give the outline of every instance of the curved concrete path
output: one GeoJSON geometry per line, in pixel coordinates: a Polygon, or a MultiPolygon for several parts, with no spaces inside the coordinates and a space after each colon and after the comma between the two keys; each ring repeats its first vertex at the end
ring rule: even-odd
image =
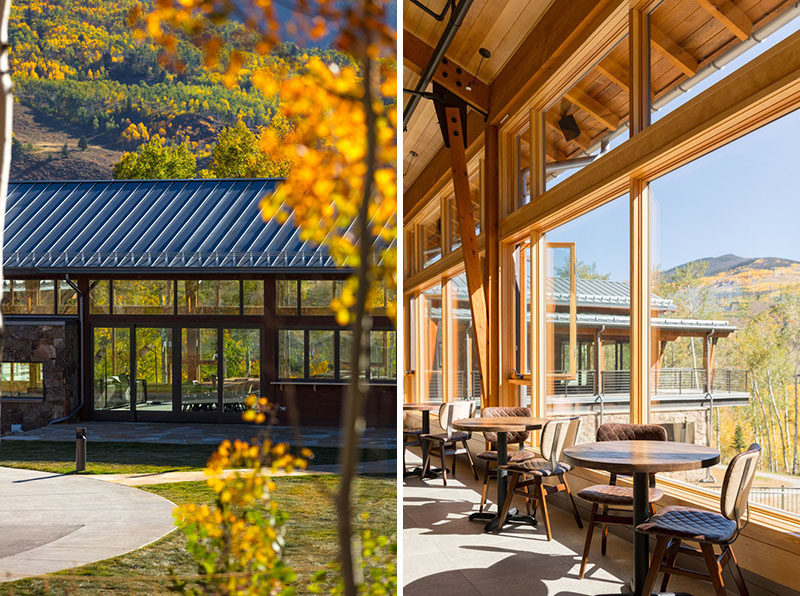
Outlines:
{"type": "Polygon", "coordinates": [[[154,541],[170,532],[174,527],[172,513],[175,505],[160,496],[133,488],[97,480],[89,476],[59,475],[35,471],[0,467],[0,582],[74,567],[126,553],[154,541]]]}

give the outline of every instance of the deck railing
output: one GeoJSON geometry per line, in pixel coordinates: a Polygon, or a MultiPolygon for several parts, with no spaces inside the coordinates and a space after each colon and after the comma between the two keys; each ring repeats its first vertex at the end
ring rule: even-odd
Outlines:
{"type": "MultiPolygon", "coordinates": [[[[555,379],[550,383],[550,396],[583,396],[599,394],[626,394],[630,392],[630,370],[605,370],[600,372],[600,384],[595,384],[596,370],[577,370],[576,378],[571,380],[555,379]]],[[[670,368],[654,370],[652,378],[656,385],[655,394],[687,394],[706,393],[707,382],[705,368],[670,368]]],[[[749,388],[749,371],[744,369],[713,369],[712,374],[712,393],[732,393],[747,392],[749,388]]]]}

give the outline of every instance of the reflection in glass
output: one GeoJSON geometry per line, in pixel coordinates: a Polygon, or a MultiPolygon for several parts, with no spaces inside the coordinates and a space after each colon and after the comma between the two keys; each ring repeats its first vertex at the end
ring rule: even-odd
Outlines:
{"type": "Polygon", "coordinates": [[[173,281],[159,280],[113,280],[113,314],[173,314],[173,281]]]}
{"type": "Polygon", "coordinates": [[[63,280],[59,281],[58,306],[58,314],[78,314],[78,294],[66,281],[63,280]]]}
{"type": "Polygon", "coordinates": [[[334,334],[334,330],[309,330],[309,345],[308,352],[309,374],[309,378],[332,379],[335,377],[334,334]]]}
{"type": "Polygon", "coordinates": [[[217,334],[217,329],[201,328],[183,328],[182,332],[181,357],[181,410],[186,411],[214,411],[218,409],[218,362],[217,351],[218,347],[217,334]]]}
{"type": "Polygon", "coordinates": [[[370,370],[369,375],[371,380],[397,379],[397,356],[396,331],[382,331],[370,331],[370,370]]]}
{"type": "Polygon", "coordinates": [[[452,384],[448,394],[450,400],[469,399],[479,400],[481,393],[480,372],[474,336],[466,276],[463,272],[449,281],[451,302],[449,312],[450,316],[448,337],[452,338],[451,379],[452,384]]]}
{"type": "Polygon", "coordinates": [[[19,362],[3,362],[0,368],[0,395],[4,398],[44,399],[43,364],[38,362],[23,363],[19,362]]]}
{"type": "Polygon", "coordinates": [[[54,314],[55,289],[56,280],[5,280],[3,283],[2,312],[8,314],[54,314]]]}
{"type": "Polygon", "coordinates": [[[351,379],[351,362],[352,338],[352,332],[349,330],[341,330],[339,333],[339,361],[340,359],[339,373],[341,379],[351,379]]]}
{"type": "Polygon", "coordinates": [[[333,280],[301,280],[300,287],[301,315],[331,315],[332,311],[330,306],[335,294],[335,287],[337,282],[333,280]]]}
{"type": "Polygon", "coordinates": [[[288,315],[290,316],[298,314],[298,304],[297,300],[298,284],[298,280],[277,280],[276,287],[276,314],[281,315],[288,315]]]}
{"type": "Polygon", "coordinates": [[[223,334],[223,411],[234,412],[245,410],[245,399],[250,395],[260,396],[260,329],[224,329],[223,334]]]}
{"type": "MultiPolygon", "coordinates": [[[[235,280],[207,280],[178,280],[178,314],[232,315],[239,315],[239,282],[235,280]]],[[[115,292],[117,287],[115,281],[115,292]]]]}
{"type": "Polygon", "coordinates": [[[279,378],[286,379],[304,378],[304,330],[282,329],[278,331],[278,346],[279,378]]]}
{"type": "Polygon", "coordinates": [[[94,343],[94,407],[95,411],[104,410],[114,410],[129,411],[131,404],[130,343],[131,338],[129,328],[95,328],[93,333],[94,343]]]}
{"type": "Polygon", "coordinates": [[[442,297],[441,286],[437,285],[421,293],[421,318],[423,323],[422,340],[419,351],[420,365],[420,377],[422,384],[422,401],[443,401],[442,370],[442,297]]]}
{"type": "Polygon", "coordinates": [[[172,411],[172,329],[166,328],[142,328],[136,327],[136,372],[137,378],[136,407],[137,411],[172,411]]]}
{"type": "Polygon", "coordinates": [[[442,255],[442,238],[441,219],[438,212],[429,218],[421,224],[420,229],[422,240],[422,266],[424,267],[441,259],[442,255]]]}
{"type": "Polygon", "coordinates": [[[530,202],[530,162],[531,158],[530,145],[530,128],[526,127],[517,137],[516,150],[517,162],[517,166],[516,170],[517,174],[516,185],[517,207],[520,207],[530,202]]]}
{"type": "Polygon", "coordinates": [[[262,315],[264,312],[264,280],[243,280],[243,315],[262,315]]]}
{"type": "Polygon", "coordinates": [[[110,310],[109,297],[110,280],[91,280],[90,285],[89,301],[90,303],[89,309],[91,314],[109,314],[110,310]]]}

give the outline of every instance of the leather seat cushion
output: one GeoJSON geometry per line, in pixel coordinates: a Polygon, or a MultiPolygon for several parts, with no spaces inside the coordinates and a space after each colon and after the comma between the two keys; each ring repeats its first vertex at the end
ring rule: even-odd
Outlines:
{"type": "MultiPolygon", "coordinates": [[[[633,506],[633,491],[632,487],[628,487],[611,485],[593,485],[581,490],[577,493],[579,497],[590,502],[606,505],[629,506],[633,506]]],[[[662,490],[657,488],[649,488],[649,502],[656,502],[662,498],[664,494],[662,490]]]]}
{"type": "MultiPolygon", "coordinates": [[[[508,462],[519,462],[535,458],[536,454],[530,451],[524,450],[508,451],[508,462]]],[[[490,461],[497,461],[497,451],[485,451],[480,453],[476,457],[479,459],[490,461]]]]}
{"type": "Polygon", "coordinates": [[[422,438],[433,441],[444,442],[453,442],[467,440],[470,438],[470,434],[466,432],[454,432],[448,437],[447,433],[444,432],[440,433],[433,433],[420,435],[422,438]]]}
{"type": "Polygon", "coordinates": [[[558,462],[555,470],[552,469],[550,461],[543,458],[538,457],[519,462],[513,462],[503,467],[509,471],[536,476],[550,476],[562,474],[572,469],[571,466],[563,462],[558,462]]]}
{"type": "Polygon", "coordinates": [[[686,507],[672,506],[665,508],[653,516],[645,523],[636,527],[639,531],[651,534],[666,535],[693,541],[723,544],[728,542],[734,537],[736,530],[736,523],[724,517],[718,513],[686,507]]]}

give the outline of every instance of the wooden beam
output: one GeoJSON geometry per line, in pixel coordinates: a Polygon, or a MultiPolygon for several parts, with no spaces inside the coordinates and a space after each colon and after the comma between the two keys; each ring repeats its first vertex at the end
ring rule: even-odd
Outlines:
{"type": "Polygon", "coordinates": [[[654,24],[650,23],[650,36],[651,42],[655,48],[659,50],[662,54],[687,76],[692,76],[698,71],[698,61],[675,41],[654,24]]]}
{"type": "Polygon", "coordinates": [[[600,122],[607,128],[613,131],[617,129],[619,125],[619,118],[604,105],[592,97],[582,89],[576,85],[563,96],[574,104],[585,110],[594,118],[600,122]]]}
{"type": "Polygon", "coordinates": [[[739,39],[744,42],[752,33],[753,23],[747,15],[740,9],[728,0],[697,0],[697,3],[739,39]]]}
{"type": "MultiPolygon", "coordinates": [[[[488,113],[489,109],[489,86],[484,82],[479,80],[469,71],[449,58],[445,57],[436,70],[433,80],[439,83],[468,103],[488,113]],[[465,89],[469,84],[471,91],[465,89]]],[[[429,62],[434,50],[423,41],[410,32],[404,29],[403,34],[403,60],[405,65],[418,74],[422,73],[429,62]]]]}
{"type": "Polygon", "coordinates": [[[597,71],[610,80],[616,85],[626,92],[629,90],[628,73],[621,65],[611,58],[607,58],[599,63],[594,67],[597,71]]]}
{"type": "Polygon", "coordinates": [[[473,335],[477,346],[481,385],[482,407],[486,407],[489,394],[488,389],[488,340],[486,299],[475,227],[466,157],[465,144],[462,133],[461,117],[458,108],[447,107],[445,113],[451,159],[452,175],[455,193],[456,213],[461,236],[461,245],[473,324],[473,335]]]}
{"type": "Polygon", "coordinates": [[[488,315],[488,377],[487,381],[488,389],[487,403],[499,406],[501,381],[500,376],[501,365],[500,358],[500,264],[499,223],[500,206],[499,193],[499,132],[497,126],[488,126],[485,133],[485,154],[482,171],[484,219],[484,227],[482,231],[485,239],[485,248],[484,253],[486,294],[488,315]]]}
{"type": "Polygon", "coordinates": [[[651,347],[649,302],[650,298],[649,284],[650,250],[650,201],[648,184],[642,179],[632,179],[630,187],[630,269],[631,281],[630,285],[631,299],[630,326],[630,422],[638,424],[647,424],[649,417],[649,377],[648,373],[651,369],[650,351],[651,347]]]}
{"type": "Polygon", "coordinates": [[[651,113],[650,52],[650,43],[648,31],[648,15],[644,10],[633,8],[629,14],[629,36],[630,78],[629,100],[630,112],[629,122],[631,135],[637,134],[643,130],[650,124],[651,113]]]}

